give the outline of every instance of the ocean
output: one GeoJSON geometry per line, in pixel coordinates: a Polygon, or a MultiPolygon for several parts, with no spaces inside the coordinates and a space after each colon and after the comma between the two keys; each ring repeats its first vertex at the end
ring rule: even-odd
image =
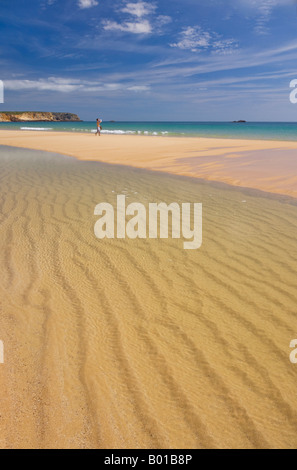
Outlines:
{"type": "MultiPolygon", "coordinates": [[[[241,123],[219,122],[120,122],[103,121],[102,125],[103,129],[102,134],[135,135],[172,136],[209,137],[243,139],[276,140],[297,141],[297,123],[289,122],[255,122],[241,123]]],[[[30,122],[0,123],[0,129],[25,130],[30,130],[72,132],[96,132],[96,121],[84,121],[82,122],[30,122]]]]}

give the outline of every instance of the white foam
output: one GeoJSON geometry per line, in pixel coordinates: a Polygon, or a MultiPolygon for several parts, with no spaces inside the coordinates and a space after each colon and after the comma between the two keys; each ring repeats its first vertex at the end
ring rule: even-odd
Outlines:
{"type": "Polygon", "coordinates": [[[116,130],[101,130],[102,135],[103,134],[107,134],[124,135],[132,135],[136,134],[136,131],[132,131],[116,130]]]}
{"type": "Polygon", "coordinates": [[[22,127],[19,129],[23,130],[27,130],[40,131],[44,131],[53,130],[53,128],[45,128],[29,127],[22,127]]]}
{"type": "MultiPolygon", "coordinates": [[[[155,131],[155,132],[150,131],[146,131],[136,130],[138,131],[116,129],[114,130],[103,129],[102,131],[101,129],[101,134],[112,135],[151,135],[153,136],[166,135],[170,133],[167,131],[159,132],[155,131]]],[[[91,130],[91,133],[95,133],[98,131],[94,130],[91,130]]]]}

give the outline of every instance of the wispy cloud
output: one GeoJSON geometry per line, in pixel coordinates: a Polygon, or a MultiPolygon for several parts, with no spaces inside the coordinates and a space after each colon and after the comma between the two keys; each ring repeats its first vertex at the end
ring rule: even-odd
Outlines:
{"type": "Polygon", "coordinates": [[[157,4],[140,1],[135,3],[127,2],[124,7],[116,8],[115,12],[121,15],[123,14],[128,15],[128,18],[124,18],[120,21],[108,20],[103,20],[103,27],[105,31],[115,31],[126,32],[136,34],[149,34],[153,32],[160,33],[163,26],[171,22],[171,17],[164,15],[156,16],[157,4]]]}
{"type": "Polygon", "coordinates": [[[186,50],[190,50],[195,53],[198,49],[205,48],[209,47],[211,39],[211,35],[207,32],[202,30],[202,28],[198,27],[186,27],[180,34],[180,40],[176,43],[169,44],[171,47],[175,47],[186,50]]]}
{"type": "Polygon", "coordinates": [[[104,20],[103,22],[103,26],[104,30],[109,31],[116,31],[127,32],[135,34],[148,34],[152,32],[152,27],[149,21],[148,20],[144,20],[135,22],[125,21],[127,22],[120,23],[113,21],[108,20],[104,20]]]}
{"type": "Polygon", "coordinates": [[[276,0],[261,0],[263,1],[258,4],[258,8],[260,15],[261,16],[257,19],[256,24],[255,31],[259,34],[267,34],[268,30],[268,24],[271,17],[272,12],[275,7],[279,2],[276,0]]]}
{"type": "Polygon", "coordinates": [[[5,80],[5,88],[8,90],[18,91],[21,90],[30,90],[32,89],[40,91],[54,91],[67,93],[79,90],[81,88],[81,84],[80,80],[72,80],[61,78],[51,77],[47,79],[31,80],[5,80]]]}
{"type": "Polygon", "coordinates": [[[98,5],[98,1],[96,0],[78,0],[78,4],[79,8],[83,9],[87,9],[98,5]]]}
{"type": "Polygon", "coordinates": [[[237,50],[239,46],[237,40],[233,39],[218,39],[220,40],[215,40],[212,44],[212,53],[227,55],[227,54],[231,54],[237,50]]]}
{"type": "Polygon", "coordinates": [[[134,86],[127,88],[129,91],[139,92],[143,92],[150,91],[150,87],[148,86],[134,86]]]}
{"type": "Polygon", "coordinates": [[[127,3],[124,8],[121,8],[120,11],[136,17],[141,18],[150,14],[154,13],[157,7],[155,4],[144,2],[139,2],[135,3],[127,3]]]}
{"type": "Polygon", "coordinates": [[[226,53],[231,52],[238,47],[237,41],[233,39],[222,39],[215,33],[203,30],[200,26],[194,27],[188,27],[183,29],[179,36],[179,41],[175,43],[171,43],[170,46],[184,50],[189,50],[193,52],[197,52],[201,50],[211,49],[213,53],[214,52],[226,53]]]}
{"type": "Polygon", "coordinates": [[[269,79],[282,78],[296,74],[292,65],[297,49],[297,42],[294,43],[289,43],[280,47],[275,47],[270,49],[255,51],[255,49],[239,49],[237,53],[229,56],[227,61],[223,54],[218,54],[206,56],[201,56],[198,63],[195,55],[185,55],[183,59],[175,60],[174,57],[165,61],[150,63],[147,67],[137,70],[119,73],[119,72],[108,74],[104,77],[105,81],[129,81],[148,82],[152,85],[154,90],[160,85],[167,88],[172,85],[174,88],[178,84],[186,88],[192,83],[198,84],[198,80],[205,86],[207,82],[211,83],[210,74],[216,77],[229,75],[227,80],[231,83],[249,81],[252,76],[264,81],[269,79]],[[259,66],[264,66],[269,67],[267,76],[262,72],[254,75],[254,70],[258,70],[259,66]],[[245,75],[242,77],[243,69],[245,75]]]}
{"type": "Polygon", "coordinates": [[[269,33],[269,23],[271,19],[273,12],[276,7],[283,7],[286,5],[292,5],[293,1],[291,0],[239,0],[238,5],[248,10],[252,10],[255,17],[256,17],[254,30],[257,34],[261,35],[265,35],[269,33]]]}
{"type": "Polygon", "coordinates": [[[6,90],[21,91],[27,90],[44,91],[48,91],[64,93],[83,92],[111,92],[120,91],[141,92],[150,91],[150,86],[146,85],[139,85],[127,82],[123,83],[113,83],[109,80],[106,80],[106,82],[64,78],[60,77],[47,77],[49,78],[34,80],[23,80],[13,79],[4,81],[6,90]]]}

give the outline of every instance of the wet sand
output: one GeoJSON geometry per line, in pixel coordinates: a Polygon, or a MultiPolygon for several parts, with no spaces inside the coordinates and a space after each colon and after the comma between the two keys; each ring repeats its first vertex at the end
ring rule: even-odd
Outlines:
{"type": "Polygon", "coordinates": [[[57,155],[2,147],[0,151],[0,268],[2,277],[0,303],[0,336],[5,348],[5,364],[0,366],[0,448],[297,448],[296,367],[289,362],[289,342],[296,337],[296,316],[297,206],[286,201],[271,198],[264,194],[196,180],[121,166],[82,161],[57,155]],[[97,240],[94,235],[94,206],[100,202],[115,204],[116,194],[126,194],[129,202],[203,202],[204,226],[202,249],[195,251],[183,250],[182,240],[97,240]]]}
{"type": "Polygon", "coordinates": [[[99,138],[92,134],[27,131],[0,131],[0,144],[54,152],[73,156],[82,160],[98,161],[131,166],[181,175],[202,178],[207,180],[224,182],[236,186],[254,188],[269,192],[297,197],[297,142],[202,138],[103,135],[99,138]]]}

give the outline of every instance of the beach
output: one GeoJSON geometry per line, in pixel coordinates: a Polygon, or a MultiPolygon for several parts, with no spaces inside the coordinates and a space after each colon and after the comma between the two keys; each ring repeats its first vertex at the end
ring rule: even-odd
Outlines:
{"type": "Polygon", "coordinates": [[[99,161],[114,164],[131,166],[141,168],[225,183],[232,185],[256,189],[273,193],[297,197],[297,142],[204,138],[139,136],[119,135],[103,135],[99,138],[91,134],[59,132],[25,131],[0,130],[0,144],[53,152],[75,157],[82,160],[99,161]]]}
{"type": "Polygon", "coordinates": [[[297,141],[296,2],[285,0],[231,1],[124,0],[104,3],[99,0],[45,1],[19,0],[1,2],[0,158],[0,449],[99,449],[99,465],[173,465],[200,466],[198,450],[213,449],[297,449],[297,403],[296,394],[297,360],[297,141]]]}
{"type": "Polygon", "coordinates": [[[5,347],[5,363],[0,366],[0,448],[204,449],[209,448],[297,448],[296,367],[290,363],[290,341],[296,337],[296,312],[297,290],[295,279],[297,254],[296,159],[297,143],[223,139],[126,136],[101,136],[60,133],[0,131],[0,243],[1,295],[0,337],[5,347]],[[182,241],[173,239],[99,240],[94,236],[94,207],[101,202],[115,204],[119,194],[126,194],[127,201],[145,204],[152,202],[203,203],[203,244],[200,250],[183,250],[182,241]]]}

